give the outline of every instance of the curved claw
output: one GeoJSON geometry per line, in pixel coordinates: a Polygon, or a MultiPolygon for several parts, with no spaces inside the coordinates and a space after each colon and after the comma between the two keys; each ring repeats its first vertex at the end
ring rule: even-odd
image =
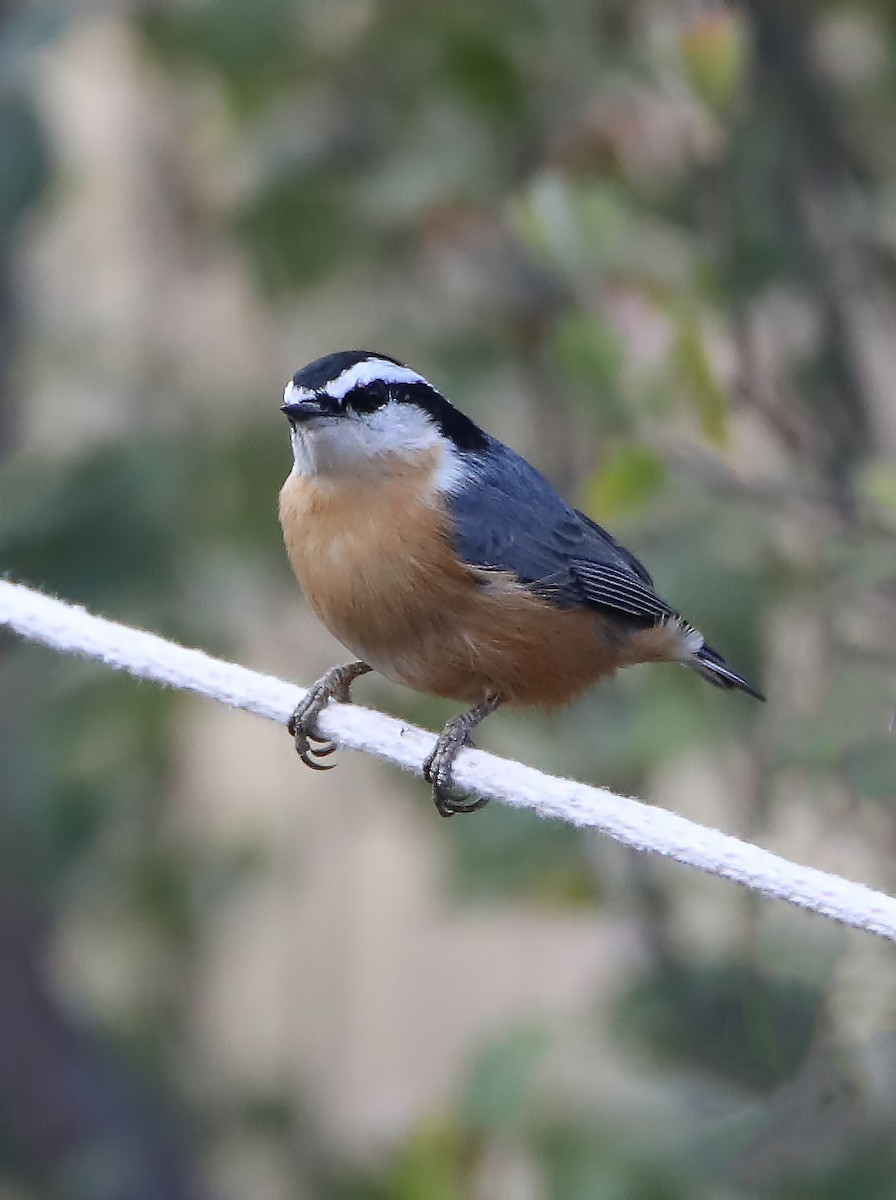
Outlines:
{"type": "Polygon", "coordinates": [[[453,786],[453,765],[461,749],[470,744],[470,734],[477,724],[496,709],[500,703],[499,696],[491,695],[467,712],[449,721],[439,736],[432,751],[423,763],[422,773],[425,780],[431,784],[433,802],[439,814],[443,817],[478,811],[488,803],[488,797],[478,797],[467,800],[455,799],[451,794],[453,786]]]}
{"type": "Polygon", "coordinates": [[[468,801],[457,800],[446,794],[440,794],[441,806],[437,804],[440,814],[447,817],[459,814],[471,813],[480,810],[489,803],[488,797],[481,797],[468,801]]]}
{"type": "Polygon", "coordinates": [[[321,739],[309,734],[299,726],[294,735],[296,751],[304,764],[314,770],[329,770],[336,764],[321,764],[315,760],[332,754],[337,748],[334,743],[321,739]],[[311,746],[309,740],[324,741],[322,746],[311,746]]]}
{"type": "Polygon", "coordinates": [[[350,685],[357,676],[367,672],[371,669],[361,661],[333,668],[310,688],[287,722],[287,728],[294,739],[296,750],[302,762],[311,769],[319,771],[331,770],[335,764],[323,764],[316,760],[329,756],[337,749],[336,744],[313,729],[318,716],[332,698],[345,703],[350,703],[350,685]]]}
{"type": "Polygon", "coordinates": [[[301,760],[305,765],[313,770],[320,771],[327,771],[333,769],[336,765],[335,763],[327,764],[322,764],[315,761],[309,756],[315,752],[310,750],[303,752],[299,751],[299,756],[301,760]]]}
{"type": "Polygon", "coordinates": [[[431,785],[433,802],[439,815],[446,818],[452,816],[463,808],[463,802],[454,800],[450,794],[453,785],[451,767],[453,760],[461,746],[455,747],[447,762],[441,738],[431,754],[423,764],[423,779],[431,785]]]}

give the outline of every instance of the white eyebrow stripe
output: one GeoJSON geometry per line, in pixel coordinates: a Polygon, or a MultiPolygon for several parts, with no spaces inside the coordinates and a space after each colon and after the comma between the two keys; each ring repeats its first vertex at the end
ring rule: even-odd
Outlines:
{"type": "Polygon", "coordinates": [[[387,383],[422,383],[431,386],[421,375],[411,369],[380,358],[371,358],[356,364],[346,369],[323,389],[334,400],[341,400],[356,387],[365,385],[377,380],[387,383]]]}
{"type": "Polygon", "coordinates": [[[284,391],[283,398],[284,405],[288,405],[292,403],[299,403],[306,400],[313,400],[315,396],[314,392],[309,389],[302,387],[298,387],[291,381],[286,384],[284,391]]]}

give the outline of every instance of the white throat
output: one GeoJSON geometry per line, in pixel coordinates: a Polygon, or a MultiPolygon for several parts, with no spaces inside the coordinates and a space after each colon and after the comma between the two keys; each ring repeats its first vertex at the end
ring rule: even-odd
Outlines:
{"type": "MultiPolygon", "coordinates": [[[[422,453],[435,451],[437,464],[433,482],[435,491],[441,492],[454,490],[461,482],[463,474],[461,458],[457,450],[422,409],[413,404],[391,401],[371,413],[316,417],[290,425],[290,437],[294,461],[292,473],[305,476],[349,476],[387,474],[397,466],[419,458],[422,453]]],[[[288,404],[302,398],[302,391],[290,382],[284,391],[284,402],[288,404]]]]}

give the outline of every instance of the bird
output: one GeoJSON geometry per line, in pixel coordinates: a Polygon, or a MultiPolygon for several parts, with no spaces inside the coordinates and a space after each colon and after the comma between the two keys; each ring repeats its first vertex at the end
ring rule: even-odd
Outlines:
{"type": "Polygon", "coordinates": [[[329,701],[350,702],[352,682],[370,670],[415,690],[470,706],[446,724],[422,766],[437,812],[445,817],[482,808],[485,798],[460,796],[453,784],[453,764],[478,724],[502,705],[551,709],[570,703],[599,681],[632,664],[670,661],[684,665],[715,686],[764,699],[658,592],[646,567],[605,529],[566,501],[534,466],[458,410],[423,376],[393,357],[370,350],[343,350],[319,358],[298,370],[285,387],[282,408],[288,422],[294,463],[279,495],[279,516],[287,555],[305,598],[324,625],[357,659],[331,669],[306,692],[287,725],[304,764],[321,771],[335,746],[317,733],[316,719],[329,701]]]}

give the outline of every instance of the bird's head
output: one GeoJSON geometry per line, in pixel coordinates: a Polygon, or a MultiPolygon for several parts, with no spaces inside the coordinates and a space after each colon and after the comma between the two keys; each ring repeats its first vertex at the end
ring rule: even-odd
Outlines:
{"type": "Polygon", "coordinates": [[[298,370],[285,388],[282,410],[289,421],[296,472],[302,475],[385,470],[395,458],[408,459],[436,451],[446,479],[458,473],[460,459],[467,454],[483,451],[489,439],[471,420],[452,406],[425,378],[391,357],[370,350],[339,351],[323,357],[298,370]]]}

